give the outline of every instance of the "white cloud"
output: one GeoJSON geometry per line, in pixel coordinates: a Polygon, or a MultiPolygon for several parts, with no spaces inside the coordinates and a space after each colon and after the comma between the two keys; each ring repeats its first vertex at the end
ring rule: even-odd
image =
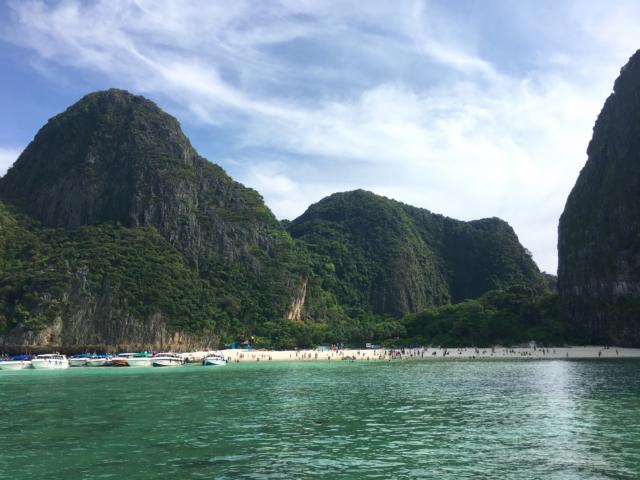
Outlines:
{"type": "MultiPolygon", "coordinates": [[[[291,169],[290,162],[277,161],[263,161],[259,163],[244,162],[247,166],[243,171],[240,180],[258,190],[264,197],[272,210],[278,213],[280,218],[292,219],[300,215],[310,203],[316,202],[326,196],[339,191],[344,191],[352,188],[350,184],[327,181],[313,181],[317,173],[313,168],[305,168],[304,182],[298,182],[290,176],[291,169]]],[[[296,176],[300,176],[299,170],[296,176]]]]}
{"type": "Polygon", "coordinates": [[[640,46],[639,7],[623,0],[615,5],[569,1],[557,5],[552,12],[537,8],[537,2],[512,4],[506,1],[508,18],[532,48],[514,54],[530,60],[514,68],[520,59],[500,52],[512,38],[495,38],[490,54],[480,46],[494,26],[464,21],[464,28],[455,26],[465,15],[456,10],[445,12],[448,2],[368,2],[365,10],[359,2],[302,1],[256,2],[99,1],[88,3],[69,0],[62,2],[12,2],[16,20],[3,26],[5,38],[34,52],[42,67],[103,74],[117,85],[151,96],[165,106],[188,110],[187,120],[227,131],[229,144],[236,150],[227,161],[240,180],[261,192],[278,216],[290,218],[301,213],[312,202],[337,190],[363,188],[447,215],[464,219],[498,215],[510,222],[543,269],[556,271],[556,226],[566,198],[583,163],[591,127],[621,65],[640,46]]]}
{"type": "Polygon", "coordinates": [[[0,147],[0,177],[2,177],[17,159],[21,152],[21,150],[14,148],[0,147]]]}

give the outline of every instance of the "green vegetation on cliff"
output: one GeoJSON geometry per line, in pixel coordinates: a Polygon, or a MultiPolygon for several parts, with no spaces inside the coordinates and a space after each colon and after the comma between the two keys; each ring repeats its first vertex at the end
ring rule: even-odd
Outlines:
{"type": "Polygon", "coordinates": [[[323,279],[323,287],[335,293],[340,302],[349,307],[349,311],[398,317],[430,307],[477,297],[490,290],[517,285],[527,286],[539,292],[544,290],[544,279],[529,254],[521,245],[511,227],[505,222],[496,218],[467,222],[461,222],[367,192],[359,190],[332,195],[309,207],[307,211],[288,226],[292,236],[303,241],[319,259],[319,274],[323,279]]]}
{"type": "MultiPolygon", "coordinates": [[[[42,223],[42,233],[34,225],[30,233],[39,238],[56,228],[63,228],[76,244],[79,254],[98,254],[87,266],[91,272],[112,262],[109,272],[116,275],[100,288],[107,289],[124,281],[128,288],[105,291],[92,290],[93,300],[105,299],[100,308],[116,307],[123,316],[133,315],[140,322],[158,307],[164,324],[181,331],[208,331],[211,324],[217,324],[219,334],[247,335],[263,322],[291,316],[290,311],[299,296],[321,312],[323,297],[313,289],[314,283],[310,276],[310,261],[304,249],[290,237],[266,206],[258,193],[234,181],[222,169],[199,156],[182,132],[177,121],[146,99],[117,89],[88,95],[46,124],[0,182],[0,197],[23,213],[42,223]],[[153,278],[174,269],[178,279],[183,274],[196,283],[181,293],[187,306],[197,295],[199,305],[188,314],[184,305],[169,306],[177,297],[166,297],[153,278]],[[118,240],[129,235],[147,236],[153,234],[164,243],[151,249],[138,243],[138,260],[123,250],[130,239],[118,240]],[[132,287],[148,281],[148,290],[156,289],[158,294],[132,287]],[[301,285],[308,285],[312,291],[301,291],[301,285]],[[118,268],[132,276],[119,275],[118,268]],[[153,252],[169,261],[153,257],[153,252]],[[110,237],[109,228],[118,233],[110,237]],[[151,268],[164,262],[164,267],[151,268]]],[[[87,326],[94,330],[102,321],[97,312],[88,312],[87,326]]],[[[64,316],[69,316],[75,304],[72,300],[64,316]]],[[[115,318],[103,320],[117,323],[123,321],[115,318]]],[[[301,319],[301,307],[293,317],[301,319]]],[[[53,271],[67,271],[56,266],[53,271]]]]}
{"type": "Polygon", "coordinates": [[[58,229],[42,228],[22,215],[17,215],[0,202],[0,327],[5,333],[17,328],[35,333],[52,324],[55,318],[74,309],[73,300],[83,296],[98,302],[106,296],[116,299],[133,318],[141,319],[156,313],[161,313],[171,327],[197,333],[214,330],[216,319],[224,322],[225,318],[215,303],[215,290],[188,265],[184,257],[152,228],[127,228],[111,224],[81,227],[71,232],[58,229]]]}
{"type": "MultiPolygon", "coordinates": [[[[275,288],[260,291],[244,282],[244,276],[218,265],[208,265],[205,276],[199,275],[187,260],[152,227],[126,227],[110,223],[80,227],[70,231],[43,227],[31,219],[0,202],[0,336],[6,335],[8,344],[17,335],[28,333],[35,336],[58,319],[76,315],[79,310],[85,315],[98,315],[94,308],[114,310],[134,323],[144,323],[150,316],[159,315],[170,331],[183,332],[209,344],[218,344],[225,339],[249,337],[255,334],[274,339],[274,345],[306,345],[327,340],[336,324],[312,323],[284,319],[280,313],[261,317],[265,306],[283,308],[290,302],[290,298],[274,295],[275,288]],[[289,327],[302,333],[285,340],[289,327]]],[[[310,297],[306,303],[329,322],[346,319],[330,294],[323,294],[320,298],[310,297]]],[[[282,241],[291,243],[290,250],[296,253],[289,258],[278,257],[266,265],[266,269],[287,266],[304,269],[308,261],[307,254],[284,233],[282,241]]],[[[113,345],[128,342],[117,331],[110,336],[111,328],[98,326],[99,339],[90,329],[95,322],[88,321],[84,343],[113,345]]],[[[56,345],[68,344],[71,336],[78,338],[78,332],[67,332],[64,327],[52,341],[56,345]]],[[[345,333],[336,332],[336,341],[350,341],[353,328],[345,333]]],[[[265,271],[271,282],[278,278],[279,272],[265,271]]],[[[147,337],[135,340],[140,345],[152,343],[147,337]]],[[[126,318],[110,318],[111,323],[123,322],[126,318]]],[[[25,342],[24,336],[14,340],[25,342]]]]}
{"type": "Polygon", "coordinates": [[[71,279],[66,271],[65,258],[57,247],[61,240],[55,231],[47,232],[29,227],[34,223],[23,216],[17,216],[0,201],[0,333],[5,333],[17,327],[31,331],[38,331],[52,322],[61,312],[64,306],[63,293],[68,289],[71,279]]]}
{"type": "Polygon", "coordinates": [[[310,207],[303,215],[291,223],[289,230],[293,237],[302,240],[319,259],[320,274],[325,288],[336,293],[339,301],[350,307],[352,314],[364,313],[387,314],[398,316],[430,306],[446,303],[450,300],[447,286],[440,274],[439,260],[424,242],[407,215],[393,201],[362,191],[335,194],[310,207]]]}
{"type": "Polygon", "coordinates": [[[427,344],[448,347],[471,346],[486,347],[498,344],[508,346],[526,343],[533,340],[542,345],[560,345],[566,341],[566,328],[560,318],[558,306],[558,295],[549,293],[541,295],[527,287],[512,287],[505,290],[494,290],[486,293],[478,299],[466,300],[457,304],[438,307],[408,316],[404,319],[407,339],[405,343],[427,344]]]}
{"type": "Polygon", "coordinates": [[[547,291],[541,294],[528,287],[516,286],[501,290],[494,290],[487,292],[479,298],[431,308],[400,318],[373,316],[350,319],[344,322],[329,322],[307,323],[286,321],[266,323],[261,332],[264,337],[257,337],[258,346],[270,348],[306,347],[328,342],[361,345],[367,342],[381,343],[390,346],[402,346],[417,345],[451,347],[468,346],[487,347],[495,345],[509,346],[527,344],[532,341],[545,346],[566,344],[568,338],[565,323],[560,315],[558,295],[547,291]]]}
{"type": "MultiPolygon", "coordinates": [[[[273,348],[307,347],[324,343],[360,344],[372,341],[397,345],[416,343],[447,346],[470,345],[485,346],[497,343],[509,345],[535,340],[544,344],[558,344],[564,341],[563,325],[557,320],[556,295],[539,296],[532,288],[520,287],[490,291],[478,299],[430,308],[402,319],[362,313],[353,307],[346,316],[334,296],[316,286],[308,289],[321,292],[321,298],[308,300],[309,307],[322,314],[315,321],[303,321],[274,317],[251,325],[239,321],[240,301],[243,285],[223,276],[217,283],[208,281],[197,274],[184,257],[151,227],[127,228],[113,224],[80,227],[72,231],[44,228],[0,202],[0,332],[27,331],[36,334],[53,323],[56,317],[73,314],[73,310],[86,303],[104,306],[104,301],[117,302],[122,313],[130,316],[132,322],[142,322],[151,315],[160,315],[172,330],[180,331],[218,343],[221,339],[253,336],[258,346],[273,348]]],[[[102,344],[118,344],[126,339],[108,336],[108,327],[102,334],[102,344]]],[[[67,332],[63,331],[57,341],[64,344],[67,332]]],[[[266,300],[257,293],[256,302],[266,300]]],[[[322,280],[311,275],[312,283],[322,280]]]]}

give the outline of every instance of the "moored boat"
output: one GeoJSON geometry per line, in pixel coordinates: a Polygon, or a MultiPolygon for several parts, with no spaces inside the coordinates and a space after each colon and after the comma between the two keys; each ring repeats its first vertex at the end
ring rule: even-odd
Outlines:
{"type": "Polygon", "coordinates": [[[85,366],[88,360],[89,356],[88,354],[79,354],[71,357],[69,357],[69,366],[72,367],[78,367],[85,366]]]}
{"type": "Polygon", "coordinates": [[[23,355],[18,356],[13,356],[8,360],[0,361],[0,370],[20,370],[30,368],[32,367],[31,362],[31,356],[23,355]]]}
{"type": "Polygon", "coordinates": [[[152,354],[145,352],[141,352],[135,354],[128,359],[129,367],[148,367],[152,366],[152,354]]]}
{"type": "Polygon", "coordinates": [[[32,367],[35,369],[65,369],[69,367],[69,361],[65,355],[55,354],[49,354],[37,355],[32,361],[32,367]]]}
{"type": "Polygon", "coordinates": [[[176,354],[172,353],[168,353],[157,353],[151,358],[153,366],[156,367],[179,366],[185,363],[184,358],[176,354]]]}
{"type": "Polygon", "coordinates": [[[112,356],[107,354],[99,354],[93,355],[87,358],[86,367],[96,367],[107,366],[111,364],[112,356]]]}
{"type": "Polygon", "coordinates": [[[202,363],[206,366],[220,366],[225,365],[227,364],[227,360],[222,356],[218,355],[209,355],[204,358],[202,363]]]}
{"type": "Polygon", "coordinates": [[[114,366],[146,367],[152,366],[152,355],[147,352],[142,352],[138,353],[123,353],[119,354],[111,359],[111,364],[114,366]]]}
{"type": "Polygon", "coordinates": [[[134,354],[131,353],[120,353],[122,354],[118,354],[111,359],[111,365],[115,367],[128,367],[129,365],[129,361],[128,363],[129,358],[134,354]]]}

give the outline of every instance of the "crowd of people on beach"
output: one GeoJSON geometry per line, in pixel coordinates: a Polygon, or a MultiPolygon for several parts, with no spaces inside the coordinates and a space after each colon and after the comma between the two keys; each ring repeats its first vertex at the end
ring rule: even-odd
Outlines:
{"type": "Polygon", "coordinates": [[[514,359],[595,358],[601,358],[605,355],[608,359],[620,355],[617,348],[613,354],[609,347],[558,347],[554,348],[533,346],[527,347],[501,347],[497,346],[485,348],[472,347],[462,348],[431,347],[391,348],[359,349],[349,349],[339,348],[333,346],[310,350],[271,351],[251,350],[226,350],[225,354],[229,362],[238,363],[245,361],[259,362],[276,360],[305,361],[370,361],[374,360],[385,361],[435,359],[514,359]]]}

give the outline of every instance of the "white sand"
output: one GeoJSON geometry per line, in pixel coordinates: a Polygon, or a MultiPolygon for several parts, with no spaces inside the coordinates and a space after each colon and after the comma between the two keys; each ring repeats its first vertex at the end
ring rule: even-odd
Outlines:
{"type": "Polygon", "coordinates": [[[434,348],[394,350],[390,349],[346,349],[334,351],[301,350],[293,351],[241,350],[222,350],[207,352],[192,352],[184,355],[194,361],[199,361],[207,354],[213,354],[222,355],[231,362],[290,361],[339,361],[352,358],[356,361],[389,360],[413,360],[472,359],[573,359],[640,358],[640,349],[636,348],[605,347],[591,346],[575,346],[573,347],[538,348],[509,348],[501,347],[477,349],[473,348],[456,348],[446,349],[434,348]]]}

